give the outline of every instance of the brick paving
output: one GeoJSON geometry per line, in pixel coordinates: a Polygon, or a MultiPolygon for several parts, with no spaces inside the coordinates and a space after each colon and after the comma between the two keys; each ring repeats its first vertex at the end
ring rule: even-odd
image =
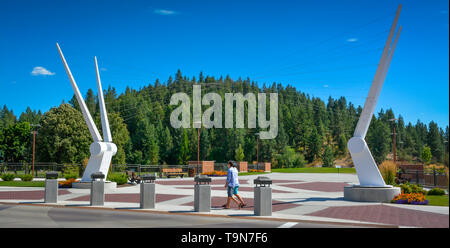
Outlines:
{"type": "MultiPolygon", "coordinates": [[[[296,204],[287,202],[283,202],[274,200],[272,202],[272,211],[275,212],[296,207],[301,206],[300,204],[296,204]]],[[[227,197],[225,196],[223,197],[211,197],[211,208],[222,208],[222,205],[226,203],[227,197]]],[[[249,210],[253,211],[254,209],[254,202],[253,198],[243,198],[243,199],[247,206],[244,207],[243,210],[249,210]]],[[[194,202],[187,202],[189,203],[181,204],[184,206],[194,206],[194,202]]],[[[238,209],[236,203],[232,202],[231,204],[231,208],[234,209],[238,209]]]]}
{"type": "MultiPolygon", "coordinates": [[[[155,181],[156,184],[167,185],[195,185],[195,184],[194,180],[170,180],[158,181],[159,180],[155,181]]],[[[219,179],[215,180],[212,180],[211,184],[214,185],[225,185],[226,179],[219,179]]],[[[246,184],[249,182],[246,180],[239,180],[240,184],[246,184]]]]}
{"type": "MultiPolygon", "coordinates": [[[[44,199],[45,195],[45,191],[41,190],[35,190],[33,191],[1,191],[0,194],[0,199],[5,200],[17,200],[21,199],[26,200],[35,200],[44,199]]],[[[67,190],[63,190],[59,189],[58,191],[58,195],[64,195],[72,193],[67,190]]]]}
{"type": "MultiPolygon", "coordinates": [[[[349,185],[345,182],[358,183],[356,175],[306,175],[274,174],[268,177],[273,178],[272,193],[273,200],[272,204],[274,215],[283,218],[299,219],[304,218],[314,218],[318,221],[357,221],[402,226],[425,227],[449,227],[448,207],[424,206],[414,206],[402,207],[391,204],[347,202],[342,199],[344,186],[349,185]]],[[[172,179],[168,180],[157,180],[155,183],[166,186],[158,191],[166,194],[156,194],[156,203],[174,200],[163,207],[168,211],[191,211],[193,204],[194,187],[195,183],[193,179],[172,179]]],[[[225,177],[213,178],[211,185],[213,190],[211,200],[212,208],[211,213],[229,215],[240,214],[247,215],[254,210],[252,193],[254,189],[253,181],[256,176],[245,176],[240,181],[241,185],[239,189],[242,193],[250,197],[243,197],[248,206],[242,209],[247,211],[237,211],[237,206],[232,202],[232,209],[222,211],[222,205],[226,203],[225,177]]],[[[105,201],[110,203],[140,203],[139,187],[135,184],[127,187],[120,187],[105,194],[105,201]]],[[[19,203],[25,200],[43,201],[45,192],[42,188],[30,190],[22,189],[13,190],[6,187],[1,187],[0,200],[15,200],[19,203]]],[[[63,205],[70,201],[90,202],[89,190],[75,189],[59,189],[59,195],[67,195],[58,203],[63,205]],[[74,195],[70,195],[72,191],[74,195]]]]}
{"type": "MultiPolygon", "coordinates": [[[[250,187],[240,186],[238,189],[238,191],[252,192],[254,191],[254,187],[250,187]]],[[[290,193],[292,192],[280,190],[274,189],[272,189],[272,193],[290,193]]],[[[225,193],[226,195],[226,190],[223,186],[221,187],[211,187],[212,190],[223,190],[225,193]]]]}
{"type": "Polygon", "coordinates": [[[290,184],[282,185],[282,186],[291,188],[308,190],[326,192],[343,192],[344,190],[344,186],[349,186],[351,185],[345,183],[339,182],[310,182],[308,183],[294,184],[290,184]]]}
{"type": "Polygon", "coordinates": [[[350,220],[388,224],[403,226],[427,227],[442,228],[449,228],[449,215],[434,213],[424,211],[407,209],[383,205],[367,205],[365,206],[356,206],[334,207],[329,207],[323,210],[308,214],[307,215],[312,216],[334,218],[350,220]]]}
{"type": "Polygon", "coordinates": [[[285,183],[295,183],[304,182],[300,180],[279,180],[276,179],[272,180],[273,185],[274,184],[285,183]]]}
{"type": "MultiPolygon", "coordinates": [[[[124,193],[120,194],[105,194],[105,202],[119,202],[136,203],[140,203],[140,194],[132,193],[124,193]]],[[[156,194],[156,201],[157,203],[170,200],[186,197],[185,195],[181,195],[161,194],[156,194]]],[[[68,199],[68,201],[90,201],[90,195],[84,195],[86,196],[75,197],[77,198],[68,199]]]]}

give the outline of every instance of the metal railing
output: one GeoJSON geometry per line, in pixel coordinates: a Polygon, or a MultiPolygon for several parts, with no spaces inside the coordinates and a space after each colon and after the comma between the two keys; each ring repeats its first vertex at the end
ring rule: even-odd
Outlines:
{"type": "MultiPolygon", "coordinates": [[[[53,162],[35,162],[34,166],[30,163],[25,162],[21,163],[4,162],[0,164],[0,174],[7,173],[12,173],[17,175],[30,174],[34,172],[34,176],[38,178],[45,178],[45,173],[49,171],[54,171],[58,172],[59,176],[62,177],[67,174],[76,174],[80,177],[82,176],[85,168],[83,164],[72,163],[60,164],[53,162]]],[[[130,164],[112,164],[109,170],[113,173],[123,173],[126,171],[134,171],[137,175],[146,174],[155,174],[162,178],[163,168],[181,168],[183,174],[192,175],[192,170],[195,170],[195,165],[152,165],[130,164]]],[[[228,171],[227,163],[214,163],[214,170],[219,171],[228,171]]],[[[264,170],[265,168],[264,164],[260,163],[261,164],[248,164],[248,171],[253,170],[264,170]]]]}
{"type": "Polygon", "coordinates": [[[448,181],[446,173],[442,171],[434,169],[426,169],[422,170],[408,170],[402,171],[397,173],[397,176],[400,182],[407,182],[415,184],[419,184],[423,186],[430,187],[448,187],[448,181]]]}
{"type": "MultiPolygon", "coordinates": [[[[65,174],[73,174],[77,173],[80,178],[83,174],[85,167],[83,164],[60,164],[52,162],[36,162],[34,165],[34,176],[38,178],[45,178],[45,173],[49,171],[54,171],[58,172],[59,176],[63,178],[65,174]]],[[[183,173],[188,173],[189,167],[188,165],[152,165],[130,164],[112,164],[110,170],[111,172],[116,173],[122,173],[126,171],[131,171],[136,172],[137,175],[146,174],[153,174],[155,173],[161,175],[163,168],[181,168],[183,173]]],[[[8,163],[4,162],[0,164],[0,174],[9,173],[18,175],[29,174],[33,174],[33,167],[31,163],[8,163]]]]}

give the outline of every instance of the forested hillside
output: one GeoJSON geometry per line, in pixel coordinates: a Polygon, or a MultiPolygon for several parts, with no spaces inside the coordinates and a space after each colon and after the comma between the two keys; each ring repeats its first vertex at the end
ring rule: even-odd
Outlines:
{"type": "MultiPolygon", "coordinates": [[[[200,74],[198,78],[187,78],[180,71],[163,83],[158,80],[141,89],[134,89],[127,87],[126,91],[120,94],[112,87],[106,88],[104,95],[114,142],[118,147],[118,152],[112,162],[118,164],[128,163],[137,164],[185,164],[190,160],[197,160],[197,129],[172,128],[170,124],[170,112],[177,107],[169,104],[171,95],[178,92],[186,92],[192,98],[193,84],[202,85],[202,96],[208,92],[215,92],[222,96],[224,102],[224,93],[278,93],[278,135],[274,140],[258,140],[258,129],[218,128],[200,128],[200,159],[222,162],[234,159],[246,161],[257,161],[257,142],[259,142],[259,161],[269,161],[278,167],[299,167],[314,161],[329,166],[333,165],[332,160],[348,156],[346,145],[348,140],[352,135],[362,108],[354,105],[343,97],[323,99],[315,98],[288,85],[275,84],[258,87],[257,83],[248,79],[216,78],[200,74]]],[[[29,108],[18,117],[5,105],[0,112],[0,161],[10,162],[31,161],[32,130],[39,130],[36,139],[36,159],[41,162],[78,163],[89,157],[89,146],[92,140],[74,96],[70,101],[43,113],[29,108]],[[38,123],[40,127],[30,126],[38,123]]],[[[424,146],[430,147],[433,162],[448,164],[448,127],[440,127],[433,121],[427,124],[418,121],[414,123],[405,123],[401,114],[394,114],[393,110],[387,109],[377,113],[372,120],[366,139],[377,163],[381,163],[392,150],[392,133],[395,124],[396,129],[397,159],[410,161],[420,159],[424,146]],[[396,122],[390,120],[397,117],[396,122]]],[[[97,95],[89,88],[85,98],[86,103],[101,132],[97,95]]],[[[210,106],[202,106],[203,111],[210,106]]]]}

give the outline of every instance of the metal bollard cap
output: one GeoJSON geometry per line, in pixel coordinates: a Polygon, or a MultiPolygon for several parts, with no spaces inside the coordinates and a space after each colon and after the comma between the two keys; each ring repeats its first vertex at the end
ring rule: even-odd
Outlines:
{"type": "Polygon", "coordinates": [[[156,180],[156,176],[154,175],[148,174],[143,175],[141,177],[142,181],[152,183],[156,180]]]}
{"type": "Polygon", "coordinates": [[[263,187],[267,185],[271,185],[272,184],[272,180],[270,178],[263,176],[259,176],[255,179],[254,180],[254,184],[257,185],[255,186],[260,185],[260,187],[263,187]]]}
{"type": "Polygon", "coordinates": [[[51,172],[46,172],[46,179],[57,179],[58,177],[58,172],[54,171],[49,171],[51,172]]]}
{"type": "Polygon", "coordinates": [[[212,179],[206,175],[198,175],[194,177],[194,182],[195,180],[196,184],[202,184],[200,183],[209,184],[212,180],[212,179]]]}
{"type": "Polygon", "coordinates": [[[100,179],[104,179],[105,177],[105,175],[101,172],[95,172],[91,174],[91,179],[93,180],[100,179]]]}

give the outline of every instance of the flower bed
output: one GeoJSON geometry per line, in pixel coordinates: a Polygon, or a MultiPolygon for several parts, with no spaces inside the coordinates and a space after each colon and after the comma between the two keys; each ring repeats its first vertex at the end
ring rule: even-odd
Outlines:
{"type": "Polygon", "coordinates": [[[249,172],[264,172],[264,170],[262,170],[250,169],[249,172]]]}
{"type": "Polygon", "coordinates": [[[78,182],[80,181],[73,178],[70,178],[68,179],[67,180],[58,182],[59,186],[59,188],[72,188],[72,183],[77,182],[78,182]]]}
{"type": "Polygon", "coordinates": [[[227,174],[227,172],[223,171],[212,171],[214,172],[209,172],[201,173],[202,175],[206,175],[211,177],[226,176],[227,174]]]}
{"type": "Polygon", "coordinates": [[[424,194],[420,193],[401,193],[393,198],[392,203],[401,204],[405,204],[422,205],[426,205],[428,204],[428,200],[426,200],[424,194]]]}

